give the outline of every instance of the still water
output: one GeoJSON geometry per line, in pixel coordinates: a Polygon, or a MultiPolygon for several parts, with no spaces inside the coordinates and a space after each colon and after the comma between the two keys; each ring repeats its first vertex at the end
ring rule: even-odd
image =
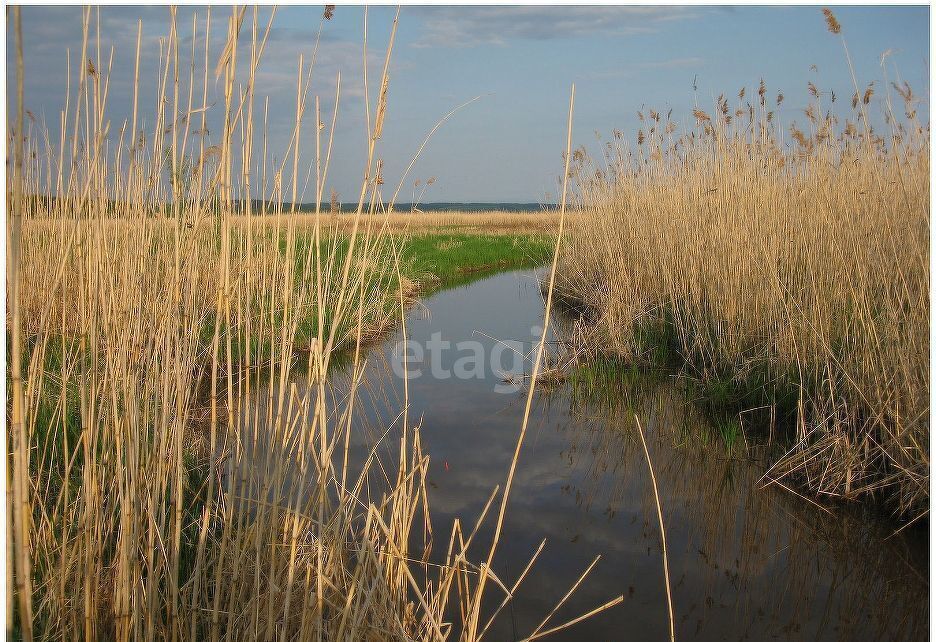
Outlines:
{"type": "MultiPolygon", "coordinates": [[[[549,623],[552,627],[623,594],[623,603],[547,639],[556,640],[664,640],[670,636],[659,531],[648,467],[633,419],[636,413],[645,432],[656,474],[665,521],[677,640],[861,640],[924,639],[928,630],[928,556],[924,528],[887,538],[893,530],[857,510],[838,509],[829,514],[781,489],[758,484],[765,468],[739,444],[730,449],[720,440],[698,438],[712,431],[672,381],[663,376],[631,386],[618,397],[588,394],[569,382],[545,387],[534,396],[529,428],[521,453],[494,570],[509,585],[545,537],[546,546],[509,607],[504,609],[486,639],[523,639],[548,614],[597,555],[602,556],[596,567],[549,623]]],[[[497,483],[503,487],[522,421],[526,391],[504,383],[504,370],[530,369],[528,361],[512,357],[531,351],[545,312],[535,273],[510,271],[433,295],[408,312],[405,330],[411,344],[401,351],[402,328],[369,353],[366,379],[356,411],[353,459],[365,456],[376,436],[398,418],[403,407],[402,354],[407,356],[409,423],[419,425],[424,453],[431,457],[428,492],[435,543],[432,560],[442,560],[454,518],[470,529],[497,483]]],[[[491,537],[494,510],[471,551],[481,561],[491,537]]]]}

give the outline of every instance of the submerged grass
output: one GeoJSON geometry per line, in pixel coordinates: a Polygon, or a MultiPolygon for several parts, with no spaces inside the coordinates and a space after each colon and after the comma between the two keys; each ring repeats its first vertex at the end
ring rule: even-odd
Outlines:
{"type": "Polygon", "coordinates": [[[600,349],[632,358],[658,360],[663,352],[673,353],[710,402],[790,415],[795,446],[772,468],[768,480],[791,477],[816,494],[854,499],[872,495],[888,496],[897,513],[913,518],[929,511],[929,127],[917,117],[918,100],[905,83],[889,86],[881,101],[855,83],[850,109],[810,83],[811,102],[804,113],[805,127],[778,122],[783,95],[771,96],[763,80],[747,99],[742,88],[736,101],[720,95],[711,112],[694,109],[695,129],[680,133],[677,123],[653,110],[639,114],[645,124],[634,147],[617,131],[601,163],[594,163],[583,150],[575,151],[573,173],[578,207],[560,269],[562,294],[586,308],[600,349]],[[878,103],[887,129],[872,128],[867,112],[878,103]]]}

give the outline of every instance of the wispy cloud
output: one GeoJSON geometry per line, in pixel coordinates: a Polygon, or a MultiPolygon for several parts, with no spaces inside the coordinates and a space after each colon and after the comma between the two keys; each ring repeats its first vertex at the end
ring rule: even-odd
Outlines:
{"type": "Polygon", "coordinates": [[[517,6],[511,7],[477,6],[473,7],[439,7],[410,9],[410,13],[414,13],[422,18],[423,33],[412,45],[416,47],[469,47],[483,45],[501,46],[517,40],[545,40],[602,35],[628,35],[657,32],[663,22],[691,18],[696,10],[677,6],[655,7],[628,6],[614,7],[547,7],[517,6]]]}

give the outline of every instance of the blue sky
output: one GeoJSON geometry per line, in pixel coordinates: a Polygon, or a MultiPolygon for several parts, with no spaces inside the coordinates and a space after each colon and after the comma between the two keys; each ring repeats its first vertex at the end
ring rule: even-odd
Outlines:
{"type": "MultiPolygon", "coordinates": [[[[772,97],[779,89],[787,96],[779,115],[784,125],[804,119],[808,81],[841,97],[843,111],[853,90],[840,40],[826,31],[820,7],[421,7],[403,7],[391,67],[389,111],[377,154],[385,161],[386,188],[394,187],[427,132],[450,109],[478,95],[482,98],[459,112],[436,133],[406,183],[432,176],[437,180],[423,198],[429,201],[553,201],[564,145],[569,86],[576,82],[574,143],[595,146],[595,131],[607,137],[614,128],[636,133],[638,110],[649,106],[665,113],[670,108],[683,129],[690,127],[694,78],[701,107],[710,107],[721,92],[734,99],[742,86],[752,93],[762,77],[772,97]]],[[[342,97],[329,182],[345,201],[356,200],[366,156],[362,75],[362,7],[338,6],[333,20],[326,23],[311,91],[321,97],[326,122],[330,122],[336,72],[342,73],[342,97]]],[[[929,101],[929,7],[833,7],[844,31],[861,87],[872,81],[883,92],[882,53],[890,48],[888,75],[899,74],[929,101]]],[[[23,7],[26,70],[25,106],[48,122],[55,141],[58,116],[64,101],[66,47],[70,47],[74,74],[81,44],[81,9],[74,7],[23,7]]],[[[322,8],[289,6],[279,8],[258,78],[256,111],[262,113],[264,95],[269,95],[269,149],[285,150],[294,118],[298,54],[309,60],[322,8]]],[[[111,44],[116,48],[108,114],[115,132],[129,113],[137,19],[144,23],[141,119],[153,119],[159,37],[169,33],[167,7],[101,7],[101,56],[106,64],[111,44]]],[[[369,88],[374,96],[394,8],[371,7],[368,19],[369,88]]],[[[205,8],[181,7],[177,26],[183,37],[183,66],[188,64],[193,11],[197,15],[201,42],[205,8]]],[[[229,7],[212,8],[212,66],[221,50],[229,7]]],[[[304,140],[311,144],[315,118],[310,108],[305,123],[304,140]]],[[[7,87],[13,82],[12,38],[8,38],[7,87]]],[[[301,151],[305,166],[314,159],[314,148],[306,143],[301,151]]],[[[210,83],[209,102],[221,99],[221,86],[210,83]]],[[[262,7],[259,16],[262,31],[270,11],[262,7]]],[[[412,188],[404,188],[399,201],[410,201],[412,188]]],[[[249,37],[250,9],[244,29],[249,37]]]]}

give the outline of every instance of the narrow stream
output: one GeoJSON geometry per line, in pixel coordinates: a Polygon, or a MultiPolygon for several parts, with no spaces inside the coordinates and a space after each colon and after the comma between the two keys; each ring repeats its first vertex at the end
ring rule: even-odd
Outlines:
{"type": "MultiPolygon", "coordinates": [[[[543,388],[535,394],[529,429],[522,449],[494,569],[507,584],[514,581],[544,537],[547,544],[509,608],[505,608],[485,638],[493,640],[521,639],[531,633],[599,554],[602,559],[545,628],[560,624],[622,594],[623,603],[548,638],[552,640],[665,640],[670,635],[658,523],[647,463],[633,420],[636,413],[647,436],[665,519],[677,640],[923,640],[928,630],[928,555],[924,528],[890,537],[891,529],[857,510],[837,510],[830,515],[780,488],[759,488],[763,466],[748,459],[742,446],[730,450],[721,442],[696,439],[704,421],[671,382],[663,378],[642,383],[620,403],[581,395],[568,383],[543,388]]],[[[410,424],[419,423],[424,452],[430,456],[429,499],[434,536],[433,561],[442,560],[455,517],[470,530],[494,487],[504,483],[524,415],[525,390],[505,383],[503,373],[524,365],[504,342],[517,341],[520,352],[530,351],[542,325],[544,308],[534,272],[508,272],[431,296],[406,315],[410,424]]],[[[363,457],[375,438],[402,410],[400,330],[368,355],[368,383],[358,404],[355,457],[363,457]]],[[[496,509],[480,531],[471,557],[482,560],[490,541],[496,509]]]]}

